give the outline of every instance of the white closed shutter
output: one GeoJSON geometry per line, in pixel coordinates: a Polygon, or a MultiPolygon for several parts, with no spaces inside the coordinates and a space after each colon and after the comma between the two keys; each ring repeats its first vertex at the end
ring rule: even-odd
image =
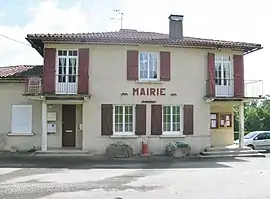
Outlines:
{"type": "Polygon", "coordinates": [[[11,129],[11,133],[32,133],[32,105],[12,105],[12,110],[11,129]]]}

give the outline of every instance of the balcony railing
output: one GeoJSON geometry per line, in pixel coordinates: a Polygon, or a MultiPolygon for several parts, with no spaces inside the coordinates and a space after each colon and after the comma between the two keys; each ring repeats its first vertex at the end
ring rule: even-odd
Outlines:
{"type": "Polygon", "coordinates": [[[78,75],[56,75],[55,92],[57,94],[68,94],[66,95],[73,94],[77,94],[78,92],[78,75]]]}
{"type": "Polygon", "coordinates": [[[251,97],[249,98],[256,97],[260,98],[264,96],[263,89],[263,80],[245,80],[245,97],[251,97]]]}
{"type": "MultiPolygon", "coordinates": [[[[54,89],[56,96],[57,94],[62,95],[71,95],[78,94],[78,75],[56,75],[55,78],[55,89],[54,89]]],[[[26,82],[26,87],[25,94],[28,95],[39,95],[43,92],[42,89],[42,78],[40,77],[29,77],[27,81],[26,82]]]]}
{"type": "MultiPolygon", "coordinates": [[[[229,98],[233,98],[234,96],[234,87],[235,79],[215,79],[215,97],[229,98]]],[[[245,80],[244,83],[244,97],[249,98],[262,98],[263,96],[263,81],[261,80],[245,80]]],[[[206,80],[206,97],[210,97],[210,91],[209,80],[206,80]]]]}
{"type": "Polygon", "coordinates": [[[42,90],[42,78],[40,77],[29,77],[26,82],[26,86],[25,93],[27,95],[40,95],[42,90]]]}

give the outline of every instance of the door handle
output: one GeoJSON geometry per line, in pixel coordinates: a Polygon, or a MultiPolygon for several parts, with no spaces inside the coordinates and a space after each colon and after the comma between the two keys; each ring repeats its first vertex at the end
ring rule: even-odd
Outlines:
{"type": "Polygon", "coordinates": [[[64,132],[68,133],[72,133],[72,130],[67,130],[64,132]]]}

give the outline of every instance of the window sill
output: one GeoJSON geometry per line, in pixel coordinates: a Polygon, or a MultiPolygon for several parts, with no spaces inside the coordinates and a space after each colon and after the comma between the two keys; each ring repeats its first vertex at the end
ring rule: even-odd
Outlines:
{"type": "Polygon", "coordinates": [[[109,137],[112,139],[124,139],[122,138],[126,139],[124,138],[129,139],[129,138],[132,139],[132,138],[135,139],[139,137],[136,135],[113,135],[109,137]]]}
{"type": "Polygon", "coordinates": [[[135,83],[146,84],[162,84],[163,82],[159,80],[138,80],[134,82],[137,82],[135,83]]]}
{"type": "Polygon", "coordinates": [[[187,136],[185,135],[178,135],[180,134],[176,135],[178,134],[172,135],[174,134],[170,135],[169,134],[167,135],[160,135],[160,138],[184,138],[187,136]]]}
{"type": "Polygon", "coordinates": [[[11,136],[33,136],[36,134],[34,133],[12,133],[10,132],[6,135],[11,136]]]}

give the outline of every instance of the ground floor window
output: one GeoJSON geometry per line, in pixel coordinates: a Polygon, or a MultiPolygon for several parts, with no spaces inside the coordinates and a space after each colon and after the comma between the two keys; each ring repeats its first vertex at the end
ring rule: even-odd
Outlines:
{"type": "Polygon", "coordinates": [[[163,134],[181,134],[182,132],[182,118],[182,109],[180,105],[165,105],[164,104],[162,113],[163,117],[163,134]]]}
{"type": "Polygon", "coordinates": [[[114,131],[112,132],[116,135],[131,135],[135,134],[135,106],[131,105],[114,105],[113,112],[114,125],[113,129],[114,131]]]}
{"type": "Polygon", "coordinates": [[[11,119],[11,133],[18,133],[27,134],[32,133],[32,105],[12,105],[12,109],[11,114],[12,114],[11,119]]]}

